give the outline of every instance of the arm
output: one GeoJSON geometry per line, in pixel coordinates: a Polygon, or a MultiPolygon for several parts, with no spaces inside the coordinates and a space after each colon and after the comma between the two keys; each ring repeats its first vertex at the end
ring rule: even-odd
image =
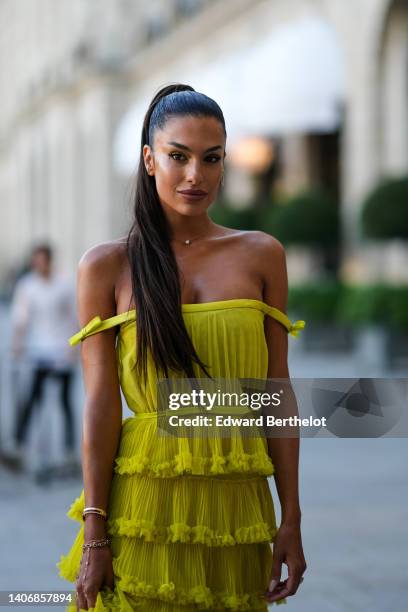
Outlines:
{"type": "MultiPolygon", "coordinates": [[[[282,516],[282,523],[300,523],[301,519],[298,484],[299,446],[299,437],[280,438],[279,437],[267,438],[268,450],[275,468],[274,478],[281,506],[282,516]]],[[[265,320],[265,334],[268,347],[268,378],[286,378],[285,392],[289,397],[286,405],[291,404],[285,411],[285,417],[288,410],[293,415],[298,414],[295,396],[291,387],[287,360],[288,356],[288,332],[278,321],[268,316],[265,320]]],[[[281,243],[270,236],[271,240],[267,246],[267,252],[264,260],[267,267],[264,276],[264,301],[286,313],[288,292],[288,283],[285,252],[281,243]]]]}
{"type": "MultiPolygon", "coordinates": [[[[269,587],[268,602],[276,601],[296,593],[306,567],[300,530],[301,514],[299,499],[298,472],[299,456],[299,437],[267,438],[268,451],[275,468],[274,478],[281,506],[281,524],[274,540],[273,553],[273,562],[269,587]],[[282,563],[286,563],[288,567],[288,579],[280,583],[282,563]]],[[[263,234],[262,247],[262,259],[264,285],[263,298],[266,303],[286,313],[288,292],[288,285],[285,250],[282,244],[271,236],[263,234]]],[[[278,321],[268,316],[265,320],[265,333],[268,349],[268,379],[278,378],[285,379],[284,390],[286,401],[283,406],[284,416],[297,415],[298,411],[296,400],[290,381],[287,361],[288,351],[288,332],[278,321]]]]}
{"type": "MultiPolygon", "coordinates": [[[[81,345],[81,358],[86,394],[83,421],[82,454],[85,505],[98,507],[107,511],[108,498],[113,472],[113,463],[117,452],[122,420],[122,409],[115,348],[115,327],[84,339],[81,345]]],[[[115,261],[111,254],[107,253],[102,244],[86,252],[79,263],[77,286],[78,317],[81,328],[97,315],[107,318],[116,314],[115,293],[115,261]]],[[[84,530],[84,541],[106,537],[106,524],[103,518],[93,514],[86,516],[84,530]]]]}
{"type": "MultiPolygon", "coordinates": [[[[66,280],[66,305],[67,309],[66,318],[70,336],[74,335],[77,332],[79,325],[77,314],[75,285],[70,277],[66,280]]],[[[70,347],[67,346],[67,353],[69,362],[73,365],[76,364],[80,357],[80,346],[70,347]]]]}
{"type": "Polygon", "coordinates": [[[30,306],[29,297],[25,285],[25,280],[24,278],[17,281],[11,305],[11,338],[10,343],[12,356],[18,360],[24,352],[26,335],[28,330],[30,314],[30,306]]]}

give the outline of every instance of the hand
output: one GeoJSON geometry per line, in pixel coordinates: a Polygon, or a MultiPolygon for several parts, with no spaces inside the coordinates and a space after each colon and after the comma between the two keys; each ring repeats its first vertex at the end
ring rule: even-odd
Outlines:
{"type": "Polygon", "coordinates": [[[77,601],[77,612],[83,609],[86,610],[95,606],[98,593],[105,585],[114,591],[114,577],[112,563],[112,555],[109,546],[104,546],[97,548],[86,548],[82,555],[79,574],[77,577],[76,587],[77,601]]]}
{"type": "Polygon", "coordinates": [[[303,580],[302,576],[307,567],[304,556],[301,538],[300,523],[294,524],[282,524],[279,529],[274,540],[273,551],[273,563],[270,578],[270,583],[265,595],[269,604],[276,601],[295,594],[300,584],[303,580]],[[288,566],[288,578],[284,581],[280,581],[283,562],[288,566]]]}

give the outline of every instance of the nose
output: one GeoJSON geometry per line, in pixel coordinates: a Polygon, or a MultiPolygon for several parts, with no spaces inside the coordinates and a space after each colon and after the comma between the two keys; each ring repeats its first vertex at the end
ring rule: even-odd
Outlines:
{"type": "Polygon", "coordinates": [[[187,171],[186,180],[193,185],[199,185],[203,180],[203,176],[201,164],[200,160],[191,160],[187,167],[187,171]]]}

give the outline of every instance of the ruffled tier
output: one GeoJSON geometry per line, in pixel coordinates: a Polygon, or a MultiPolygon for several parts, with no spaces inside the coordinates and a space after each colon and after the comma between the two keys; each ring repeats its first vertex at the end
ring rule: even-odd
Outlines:
{"type": "MultiPolygon", "coordinates": [[[[113,567],[115,578],[114,592],[106,588],[99,592],[96,610],[132,610],[136,609],[169,611],[174,610],[222,610],[226,611],[245,610],[267,610],[265,595],[272,563],[272,552],[269,544],[239,545],[233,548],[210,548],[202,545],[192,546],[186,544],[172,545],[164,544],[152,546],[148,543],[131,539],[130,545],[124,545],[123,540],[118,539],[111,544],[113,556],[113,567]]],[[[63,558],[58,565],[62,577],[74,583],[80,560],[83,529],[82,527],[76,541],[75,563],[73,558],[63,558]]],[[[287,603],[284,599],[275,603],[287,603]]],[[[74,606],[69,606],[67,610],[74,610],[74,606]]]]}
{"type": "MultiPolygon", "coordinates": [[[[114,563],[115,587],[113,592],[106,588],[99,592],[95,610],[139,610],[167,612],[192,612],[196,610],[267,610],[265,594],[272,564],[271,542],[275,539],[276,527],[274,508],[267,478],[257,466],[269,459],[262,444],[263,440],[254,438],[212,439],[161,438],[155,429],[156,419],[139,420],[131,417],[124,422],[117,457],[117,466],[125,459],[148,457],[147,469],[168,462],[172,470],[114,470],[108,503],[108,529],[114,563]],[[205,462],[179,464],[180,458],[187,456],[204,457],[205,462]],[[259,464],[249,461],[248,456],[259,456],[259,464]],[[228,462],[228,457],[235,457],[238,463],[228,462]],[[198,474],[190,473],[198,466],[198,474]],[[218,466],[212,474],[211,465],[218,466]],[[214,457],[221,459],[214,463],[214,457]]],[[[61,577],[75,583],[82,555],[84,493],[83,489],[66,514],[82,524],[68,554],[61,557],[57,565],[61,577]]],[[[72,605],[68,610],[77,611],[72,605]]]]}
{"type": "Polygon", "coordinates": [[[187,474],[202,476],[212,476],[235,473],[271,476],[274,472],[274,466],[268,453],[266,439],[258,435],[251,437],[242,434],[239,428],[235,428],[230,437],[219,437],[212,435],[191,438],[166,435],[157,428],[157,418],[141,418],[129,417],[123,422],[118,452],[115,462],[114,471],[120,474],[144,474],[154,478],[169,478],[187,474]]]}
{"type": "MultiPolygon", "coordinates": [[[[112,480],[108,513],[107,531],[112,536],[138,538],[148,542],[205,544],[209,546],[229,546],[261,542],[273,542],[276,532],[276,522],[273,502],[267,479],[263,477],[235,478],[231,479],[219,478],[185,477],[178,479],[152,479],[147,477],[129,476],[122,476],[115,474],[112,480]]],[[[72,519],[82,523],[82,513],[85,503],[84,490],[72,504],[67,514],[72,519]]]]}

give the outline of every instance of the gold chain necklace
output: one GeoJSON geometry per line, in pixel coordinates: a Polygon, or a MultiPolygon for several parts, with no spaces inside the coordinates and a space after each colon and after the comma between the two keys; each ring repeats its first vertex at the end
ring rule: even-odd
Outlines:
{"type": "Polygon", "coordinates": [[[172,239],[175,241],[185,245],[189,246],[192,242],[197,240],[204,235],[205,237],[205,234],[203,234],[191,239],[180,240],[178,239],[172,239]]]}

